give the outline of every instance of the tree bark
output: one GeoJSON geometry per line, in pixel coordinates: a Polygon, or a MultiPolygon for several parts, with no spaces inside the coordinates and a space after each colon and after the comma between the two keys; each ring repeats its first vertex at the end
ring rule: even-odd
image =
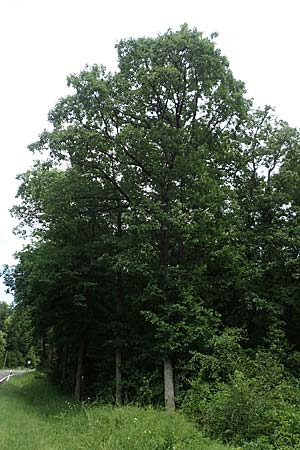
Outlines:
{"type": "MultiPolygon", "coordinates": [[[[122,405],[123,398],[122,385],[122,350],[119,343],[115,353],[116,369],[116,405],[122,405]]],[[[117,318],[120,325],[123,319],[124,301],[124,297],[123,278],[120,270],[117,275],[117,284],[116,307],[117,318]]],[[[117,217],[117,235],[120,240],[122,237],[122,216],[120,207],[119,206],[117,217]]],[[[120,330],[117,336],[117,340],[120,344],[122,338],[120,330]]]]}
{"type": "MultiPolygon", "coordinates": [[[[162,290],[165,294],[165,305],[168,305],[169,301],[167,291],[168,293],[167,284],[167,271],[169,263],[169,222],[168,218],[169,212],[169,198],[167,190],[165,190],[162,196],[163,209],[164,217],[161,224],[160,235],[160,261],[161,273],[162,277],[160,281],[162,290]]],[[[172,362],[170,356],[164,358],[164,382],[165,404],[165,409],[171,412],[175,411],[175,403],[174,384],[173,369],[172,362]]]]}
{"type": "Polygon", "coordinates": [[[3,368],[7,367],[6,366],[6,363],[7,359],[8,351],[5,351],[4,360],[3,364],[3,368]]]}
{"type": "Polygon", "coordinates": [[[80,343],[78,353],[77,367],[75,385],[75,398],[80,401],[81,400],[82,390],[82,386],[83,366],[84,354],[84,350],[85,344],[84,346],[84,341],[83,339],[80,343]]]}
{"type": "Polygon", "coordinates": [[[165,359],[164,357],[164,381],[165,403],[165,408],[167,411],[174,412],[175,410],[175,404],[174,385],[173,366],[170,358],[166,357],[165,359]]]}
{"type": "Polygon", "coordinates": [[[42,354],[43,362],[44,366],[45,364],[48,359],[47,350],[46,338],[44,335],[42,338],[42,354]]]}
{"type": "Polygon", "coordinates": [[[122,349],[118,348],[116,350],[116,404],[118,405],[122,405],[122,373],[121,369],[122,361],[122,355],[121,350],[122,349]]]}
{"type": "Polygon", "coordinates": [[[64,344],[61,352],[60,371],[60,384],[63,385],[65,381],[66,375],[66,369],[68,356],[67,353],[66,344],[65,346],[64,344]]]}

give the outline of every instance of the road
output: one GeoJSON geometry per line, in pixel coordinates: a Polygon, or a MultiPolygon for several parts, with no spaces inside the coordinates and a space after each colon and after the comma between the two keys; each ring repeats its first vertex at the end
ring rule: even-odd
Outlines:
{"type": "MultiPolygon", "coordinates": [[[[5,380],[5,378],[9,375],[10,371],[8,370],[0,370],[0,383],[5,380]]],[[[18,370],[12,370],[12,376],[21,374],[27,372],[27,370],[20,370],[16,369],[18,370]]]]}

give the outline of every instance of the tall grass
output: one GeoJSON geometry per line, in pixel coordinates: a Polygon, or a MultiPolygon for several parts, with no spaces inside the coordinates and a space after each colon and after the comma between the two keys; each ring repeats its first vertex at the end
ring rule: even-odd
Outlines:
{"type": "Polygon", "coordinates": [[[204,438],[200,432],[180,414],[170,415],[162,411],[132,407],[119,408],[80,404],[59,393],[43,378],[37,378],[33,373],[12,378],[9,382],[0,386],[0,450],[225,450],[230,448],[204,438]]]}

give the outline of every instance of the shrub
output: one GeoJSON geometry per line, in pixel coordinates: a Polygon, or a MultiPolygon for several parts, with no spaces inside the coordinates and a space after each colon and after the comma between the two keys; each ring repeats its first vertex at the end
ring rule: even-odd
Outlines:
{"type": "Polygon", "coordinates": [[[198,423],[202,424],[203,428],[209,435],[217,438],[221,437],[224,441],[238,443],[255,439],[262,435],[268,435],[273,432],[277,419],[273,412],[276,402],[273,391],[268,389],[262,394],[260,382],[259,384],[257,380],[248,378],[240,371],[236,371],[230,379],[228,383],[220,383],[212,388],[207,384],[201,385],[200,379],[193,387],[189,402],[189,410],[198,423]]]}
{"type": "Polygon", "coordinates": [[[223,355],[216,364],[216,355],[205,355],[200,366],[199,373],[192,383],[190,391],[185,399],[184,408],[186,413],[200,424],[202,428],[209,436],[242,446],[246,450],[300,450],[300,389],[299,382],[286,372],[283,366],[272,354],[260,351],[250,358],[248,353],[235,346],[236,359],[232,353],[227,362],[223,355]],[[238,363],[234,363],[235,359],[238,363]]]}

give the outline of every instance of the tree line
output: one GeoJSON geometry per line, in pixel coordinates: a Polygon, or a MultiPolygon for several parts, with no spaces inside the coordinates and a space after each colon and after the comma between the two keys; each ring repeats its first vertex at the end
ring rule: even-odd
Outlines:
{"type": "Polygon", "coordinates": [[[73,388],[77,399],[90,394],[120,404],[124,402],[159,403],[163,397],[167,409],[173,410],[189,387],[196,355],[202,355],[199,364],[213,352],[216,337],[237,335],[243,348],[250,352],[263,348],[277,355],[288,369],[296,373],[300,369],[299,336],[299,247],[300,167],[299,132],[277,117],[270,106],[256,109],[247,97],[244,84],[234,78],[227,61],[212,39],[185,25],[178,31],[169,31],[154,38],[123,39],[117,44],[118,70],[112,74],[100,65],[87,66],[80,73],[68,76],[69,95],[61,99],[49,113],[50,130],[45,130],[29,149],[40,157],[31,169],[19,176],[18,203],[11,212],[20,221],[16,232],[27,238],[27,244],[18,254],[18,264],[5,270],[6,281],[14,296],[17,309],[27,308],[38,340],[39,357],[62,385],[73,388]]]}
{"type": "Polygon", "coordinates": [[[3,301],[4,302],[0,302],[0,368],[35,367],[37,362],[38,342],[34,334],[34,329],[29,312],[27,307],[15,308],[3,301]]]}

